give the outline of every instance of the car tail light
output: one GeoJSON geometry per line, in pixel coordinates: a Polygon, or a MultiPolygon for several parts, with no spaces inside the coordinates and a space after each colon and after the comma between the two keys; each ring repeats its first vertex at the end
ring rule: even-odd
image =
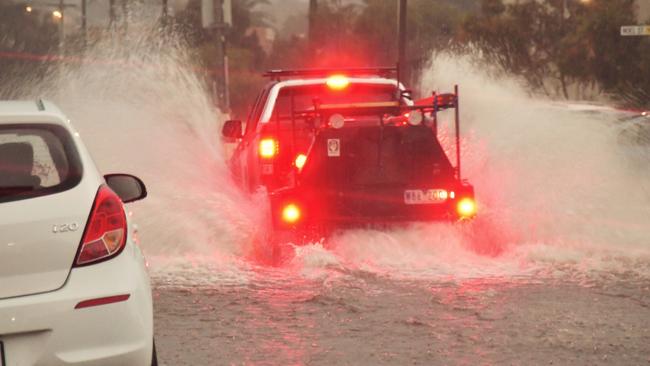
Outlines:
{"type": "Polygon", "coordinates": [[[333,75],[328,78],[326,83],[329,88],[333,90],[342,90],[348,87],[348,86],[350,82],[348,78],[346,76],[342,75],[333,75]]]}
{"type": "Polygon", "coordinates": [[[299,220],[301,216],[301,212],[299,207],[292,203],[288,204],[283,208],[282,213],[282,219],[287,223],[291,224],[295,223],[299,220]]]}
{"type": "Polygon", "coordinates": [[[477,210],[476,202],[471,198],[462,198],[457,204],[457,211],[458,215],[462,218],[468,218],[472,217],[476,214],[477,210]]]}
{"type": "Polygon", "coordinates": [[[302,170],[307,160],[307,156],[303,154],[298,154],[295,159],[294,164],[298,170],[302,170]]]}
{"type": "Polygon", "coordinates": [[[94,263],[108,259],[117,255],[124,248],[127,234],[127,224],[122,201],[111,189],[106,186],[101,186],[95,199],[91,213],[89,217],[75,262],[75,266],[81,266],[94,263]]]}
{"type": "Polygon", "coordinates": [[[278,142],[274,139],[271,138],[261,139],[259,145],[259,153],[260,157],[268,159],[275,157],[277,154],[279,149],[278,142]]]}

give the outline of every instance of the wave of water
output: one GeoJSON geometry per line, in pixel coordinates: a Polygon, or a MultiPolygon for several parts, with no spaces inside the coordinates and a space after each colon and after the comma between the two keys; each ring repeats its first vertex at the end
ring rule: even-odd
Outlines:
{"type": "Polygon", "coordinates": [[[591,106],[577,103],[557,103],[530,96],[515,78],[497,77],[483,66],[477,65],[471,57],[454,57],[442,55],[434,59],[429,70],[424,72],[422,85],[427,91],[451,92],[455,84],[460,85],[461,117],[464,136],[463,145],[464,177],[475,185],[480,208],[478,218],[469,225],[450,227],[442,225],[423,225],[387,233],[358,231],[345,234],[336,240],[334,251],[348,262],[372,271],[385,271],[398,276],[436,277],[527,276],[535,274],[567,275],[581,277],[603,272],[612,273],[634,273],[650,277],[650,173],[644,168],[650,161],[650,146],[631,146],[620,138],[622,125],[617,120],[623,113],[611,108],[591,106]]]}
{"type": "Polygon", "coordinates": [[[218,137],[223,115],[215,109],[183,43],[170,36],[162,37],[152,25],[148,31],[125,37],[107,37],[86,52],[87,63],[54,67],[47,80],[36,80],[18,94],[23,97],[43,96],[54,100],[71,117],[103,172],[128,172],[142,177],[151,192],[146,200],[131,206],[140,227],[141,244],[152,260],[154,274],[161,283],[212,284],[240,284],[289,276],[324,278],[369,273],[401,278],[452,278],[578,274],[627,272],[650,276],[650,175],[645,168],[650,160],[647,147],[634,150],[619,141],[619,129],[612,122],[618,112],[605,108],[584,112],[584,108],[549,102],[528,95],[515,79],[493,77],[469,58],[436,57],[423,76],[423,89],[449,91],[459,83],[464,137],[463,148],[464,176],[475,185],[480,207],[478,219],[466,225],[421,224],[388,232],[359,230],[343,233],[331,239],[324,248],[320,243],[295,249],[295,257],[279,269],[269,269],[250,259],[250,249],[263,223],[262,201],[252,202],[236,191],[228,176],[223,148],[218,137]],[[93,62],[102,59],[120,63],[93,62]]]}
{"type": "MultiPolygon", "coordinates": [[[[127,35],[119,31],[104,34],[101,39],[86,50],[82,60],[72,56],[64,62],[51,65],[44,77],[34,78],[22,77],[18,89],[2,88],[0,95],[21,99],[47,98],[54,101],[73,122],[102,173],[131,173],[143,179],[150,194],[145,200],[128,205],[138,228],[139,242],[149,260],[154,276],[164,283],[168,279],[175,283],[246,283],[250,267],[249,258],[253,242],[259,237],[264,210],[260,210],[260,203],[244,197],[232,184],[225,162],[225,148],[221,145],[220,132],[225,115],[216,108],[201,68],[194,64],[194,56],[179,36],[162,31],[155,22],[145,19],[135,22],[127,35]]],[[[25,66],[25,75],[29,75],[29,65],[25,66]]]]}

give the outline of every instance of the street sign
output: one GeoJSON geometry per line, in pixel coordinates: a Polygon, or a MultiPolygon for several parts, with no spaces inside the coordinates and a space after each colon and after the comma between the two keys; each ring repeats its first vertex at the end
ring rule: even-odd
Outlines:
{"type": "Polygon", "coordinates": [[[621,29],[621,36],[650,36],[650,25],[642,25],[638,26],[622,26],[621,29]]]}

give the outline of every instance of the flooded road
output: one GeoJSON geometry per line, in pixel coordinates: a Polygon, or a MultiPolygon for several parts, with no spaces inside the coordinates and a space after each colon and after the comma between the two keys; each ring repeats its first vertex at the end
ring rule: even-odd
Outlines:
{"type": "Polygon", "coordinates": [[[395,281],[362,272],[331,280],[313,280],[259,281],[243,286],[181,287],[157,279],[155,293],[156,335],[160,358],[165,365],[474,365],[645,365],[650,363],[650,280],[615,280],[603,283],[578,284],[562,280],[469,279],[458,281],[395,281]]]}

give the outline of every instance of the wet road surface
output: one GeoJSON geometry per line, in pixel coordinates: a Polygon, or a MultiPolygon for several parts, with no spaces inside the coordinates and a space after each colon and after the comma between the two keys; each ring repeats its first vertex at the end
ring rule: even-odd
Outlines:
{"type": "Polygon", "coordinates": [[[243,285],[221,285],[177,286],[167,278],[155,280],[156,339],[161,363],[167,365],[475,365],[650,365],[650,279],[622,278],[577,283],[560,279],[479,279],[424,281],[395,280],[361,272],[323,280],[269,279],[243,285]]]}

